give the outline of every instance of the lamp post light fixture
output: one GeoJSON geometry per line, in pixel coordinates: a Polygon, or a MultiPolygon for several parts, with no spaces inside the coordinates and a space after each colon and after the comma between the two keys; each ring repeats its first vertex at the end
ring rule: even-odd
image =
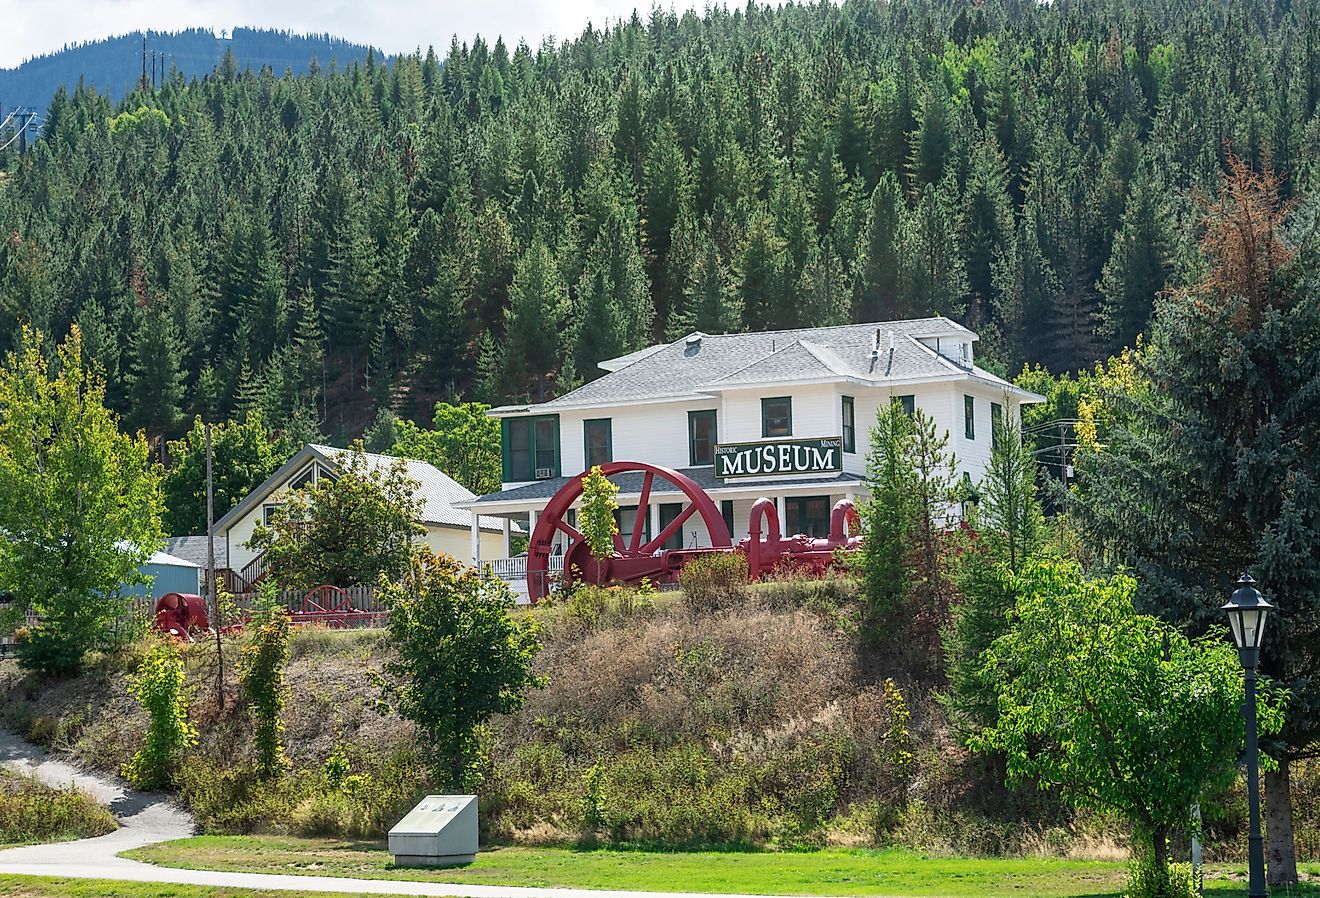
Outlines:
{"type": "Polygon", "coordinates": [[[1230,599],[1222,608],[1228,615],[1234,640],[1244,669],[1247,781],[1249,804],[1249,869],[1248,898],[1267,898],[1268,892],[1265,885],[1264,852],[1260,821],[1259,782],[1259,754],[1257,738],[1256,675],[1263,633],[1269,612],[1275,608],[1264,599],[1250,576],[1244,573],[1230,599]]]}

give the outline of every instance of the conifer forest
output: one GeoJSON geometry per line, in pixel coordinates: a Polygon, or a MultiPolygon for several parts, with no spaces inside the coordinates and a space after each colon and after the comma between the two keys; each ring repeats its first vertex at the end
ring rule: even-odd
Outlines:
{"type": "Polygon", "coordinates": [[[850,0],[674,13],[661,8],[536,47],[493,41],[439,43],[434,51],[304,73],[242,70],[231,55],[204,78],[143,85],[114,103],[85,86],[58,92],[46,113],[44,137],[20,156],[15,143],[0,154],[0,346],[12,348],[25,324],[59,339],[77,324],[87,354],[106,372],[111,407],[154,439],[179,436],[196,413],[218,420],[259,409],[266,420],[295,433],[356,434],[383,408],[425,418],[434,401],[545,399],[600,374],[595,362],[686,333],[769,329],[943,314],[980,332],[979,362],[1008,377],[1037,364],[1055,373],[1084,369],[1139,340],[1161,292],[1199,277],[1198,227],[1232,157],[1281,176],[1285,199],[1313,190],[1320,175],[1320,2],[1279,0],[1066,0],[1043,5],[1023,0],[850,0]]]}

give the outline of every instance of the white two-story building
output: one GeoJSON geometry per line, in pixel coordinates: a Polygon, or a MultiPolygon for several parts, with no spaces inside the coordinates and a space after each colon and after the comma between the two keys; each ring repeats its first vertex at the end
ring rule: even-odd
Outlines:
{"type": "MultiPolygon", "coordinates": [[[[520,559],[483,558],[478,521],[501,516],[531,529],[552,495],[593,465],[616,461],[638,461],[675,469],[695,481],[718,504],[734,543],[747,534],[750,505],[763,495],[776,501],[784,532],[826,536],[834,501],[865,496],[864,474],[872,426],[881,404],[898,401],[910,410],[920,408],[945,430],[960,474],[979,481],[990,457],[993,421],[1003,414],[1017,422],[1021,404],[1043,400],[974,365],[976,334],[949,319],[937,318],[772,332],[722,335],[695,334],[599,363],[607,374],[559,398],[540,404],[498,407],[489,413],[501,420],[503,467],[502,491],[453,504],[472,513],[472,557],[476,563],[489,563],[515,587],[521,574],[520,559]]],[[[648,541],[683,512],[687,496],[656,479],[640,521],[648,541]]],[[[629,544],[644,479],[640,472],[613,476],[620,488],[620,528],[629,544]]],[[[710,546],[710,534],[699,516],[691,516],[665,541],[665,548],[710,546]]]]}

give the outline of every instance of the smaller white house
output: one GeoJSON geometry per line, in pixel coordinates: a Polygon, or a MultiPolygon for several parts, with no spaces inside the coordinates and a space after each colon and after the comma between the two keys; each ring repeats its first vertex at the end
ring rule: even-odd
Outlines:
{"type": "MultiPolygon", "coordinates": [[[[311,486],[321,478],[337,478],[341,456],[348,455],[348,450],[308,443],[269,478],[216,522],[216,566],[231,571],[236,589],[249,589],[261,580],[266,572],[263,554],[247,546],[258,524],[269,524],[277,510],[284,504],[289,491],[311,486]]],[[[426,529],[421,539],[435,552],[469,560],[477,551],[473,538],[480,543],[480,553],[487,557],[497,557],[508,552],[511,533],[522,530],[505,518],[481,516],[478,527],[473,528],[471,513],[454,507],[454,503],[470,501],[475,495],[427,462],[404,458],[408,477],[416,482],[421,511],[418,522],[426,529]]],[[[385,469],[400,459],[366,452],[366,461],[374,469],[385,469]]],[[[205,537],[180,537],[175,541],[204,552],[205,537]]]]}

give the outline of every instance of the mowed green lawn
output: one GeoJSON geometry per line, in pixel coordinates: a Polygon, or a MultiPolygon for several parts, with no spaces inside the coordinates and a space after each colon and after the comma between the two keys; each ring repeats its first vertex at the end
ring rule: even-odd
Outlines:
{"type": "MultiPolygon", "coordinates": [[[[204,836],[127,851],[125,856],[165,866],[232,871],[400,879],[493,885],[784,895],[821,895],[946,896],[950,898],[992,898],[1024,896],[1035,898],[1074,898],[1121,895],[1127,867],[1117,862],[1046,859],[933,858],[905,850],[826,850],[815,852],[664,852],[507,847],[485,848],[473,865],[442,870],[396,868],[382,844],[267,836],[204,836]]],[[[1245,886],[1230,879],[1237,871],[1215,870],[1207,883],[1207,895],[1239,895],[1245,886]]],[[[1320,896],[1320,886],[1304,886],[1296,896],[1320,896]]]]}
{"type": "MultiPolygon", "coordinates": [[[[50,877],[0,875],[0,894],[9,898],[290,898],[294,892],[148,883],[139,883],[103,880],[50,877]]],[[[361,898],[362,893],[318,893],[316,898],[361,898]]]]}

